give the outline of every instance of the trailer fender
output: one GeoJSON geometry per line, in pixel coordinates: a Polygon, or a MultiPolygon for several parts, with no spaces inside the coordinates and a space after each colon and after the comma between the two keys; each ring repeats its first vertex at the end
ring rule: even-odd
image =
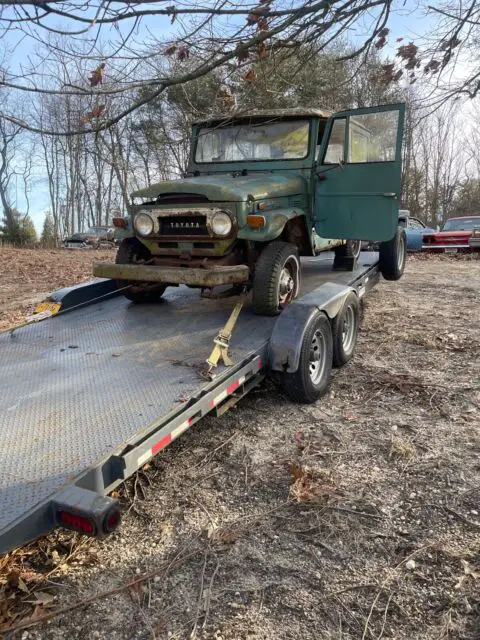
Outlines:
{"type": "Polygon", "coordinates": [[[270,370],[285,372],[294,372],[298,369],[302,342],[307,329],[317,316],[319,312],[324,313],[331,320],[339,313],[349,293],[355,291],[352,287],[331,283],[325,283],[286,308],[278,318],[274,326],[268,347],[268,362],[270,370]]]}

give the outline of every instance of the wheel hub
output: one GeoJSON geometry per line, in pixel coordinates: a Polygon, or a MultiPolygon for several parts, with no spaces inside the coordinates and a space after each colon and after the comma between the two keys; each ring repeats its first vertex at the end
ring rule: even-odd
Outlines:
{"type": "Polygon", "coordinates": [[[353,307],[350,304],[345,311],[345,313],[342,325],[342,346],[345,353],[349,355],[354,345],[356,322],[355,312],[353,307]]]}
{"type": "Polygon", "coordinates": [[[324,371],[327,363],[326,354],[326,348],[325,339],[323,335],[320,331],[316,331],[313,337],[310,350],[309,365],[309,372],[312,383],[317,384],[324,374],[324,371]]]}
{"type": "Polygon", "coordinates": [[[294,295],[295,283],[294,275],[289,265],[287,263],[283,268],[280,276],[278,292],[279,292],[279,305],[283,305],[289,302],[293,299],[294,295]]]}

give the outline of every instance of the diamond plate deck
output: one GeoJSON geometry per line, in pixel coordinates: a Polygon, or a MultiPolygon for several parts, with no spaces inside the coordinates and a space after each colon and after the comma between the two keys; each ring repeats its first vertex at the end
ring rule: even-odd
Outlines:
{"type": "MultiPolygon", "coordinates": [[[[183,288],[168,290],[164,300],[153,305],[134,305],[120,297],[69,312],[51,319],[0,335],[0,535],[91,467],[138,438],[152,423],[178,406],[179,398],[189,397],[212,384],[201,379],[195,367],[185,365],[203,363],[210,353],[215,335],[224,324],[234,305],[234,299],[216,300],[200,299],[198,291],[183,288]]],[[[232,335],[232,359],[236,365],[265,346],[276,318],[255,316],[250,308],[245,308],[232,335]]],[[[303,266],[303,294],[327,281],[348,284],[358,278],[368,265],[376,263],[376,254],[363,254],[354,273],[331,273],[331,258],[305,259],[303,266]]]]}

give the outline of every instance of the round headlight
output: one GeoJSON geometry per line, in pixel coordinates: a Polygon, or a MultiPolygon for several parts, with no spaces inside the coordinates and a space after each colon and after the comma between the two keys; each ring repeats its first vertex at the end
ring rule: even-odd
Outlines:
{"type": "Polygon", "coordinates": [[[154,228],[154,224],[153,220],[149,215],[144,213],[139,213],[135,218],[135,228],[138,233],[143,236],[148,236],[153,232],[154,228]]]}
{"type": "Polygon", "coordinates": [[[223,212],[218,212],[213,216],[211,224],[214,234],[218,236],[225,236],[229,235],[232,229],[232,221],[229,215],[223,212]]]}

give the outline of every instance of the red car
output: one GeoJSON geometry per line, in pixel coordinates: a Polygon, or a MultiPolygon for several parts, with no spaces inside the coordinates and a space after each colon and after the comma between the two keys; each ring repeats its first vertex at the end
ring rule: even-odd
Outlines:
{"type": "Polygon", "coordinates": [[[423,234],[423,250],[452,253],[480,250],[480,247],[475,247],[470,241],[473,231],[480,226],[480,216],[463,217],[451,218],[446,221],[441,231],[427,233],[423,234]]]}

